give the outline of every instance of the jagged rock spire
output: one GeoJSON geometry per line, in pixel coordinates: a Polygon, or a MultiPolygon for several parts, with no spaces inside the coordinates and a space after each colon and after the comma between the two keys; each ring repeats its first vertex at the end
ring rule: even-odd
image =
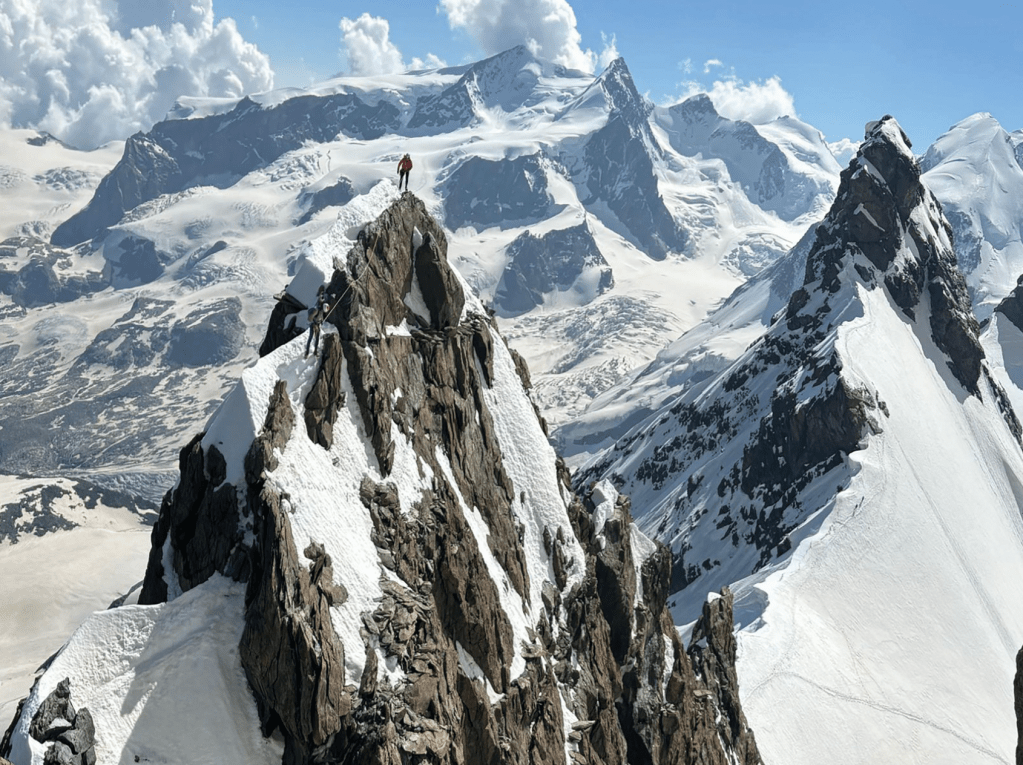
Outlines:
{"type": "Polygon", "coordinates": [[[830,295],[840,290],[844,265],[851,264],[863,283],[871,289],[882,283],[908,319],[917,320],[918,313],[929,318],[931,338],[947,356],[946,362],[958,381],[971,393],[976,394],[984,354],[978,338],[979,326],[971,310],[966,284],[956,264],[951,230],[936,199],[920,182],[921,171],[908,139],[894,118],[885,115],[880,121],[868,123],[864,141],[852,163],[842,172],[839,193],[825,221],[818,227],[816,241],[807,259],[805,284],[790,300],[787,316],[790,326],[815,323],[803,309],[813,289],[830,295]]]}
{"type": "MultiPolygon", "coordinates": [[[[183,450],[182,481],[167,497],[155,531],[144,600],[157,601],[170,595],[166,582],[193,589],[216,571],[248,583],[240,657],[257,702],[264,733],[283,732],[287,765],[315,762],[399,762],[418,757],[441,763],[623,763],[760,764],[756,745],[738,704],[730,596],[716,600],[699,629],[700,641],[686,652],[666,610],[671,556],[634,529],[627,500],[607,484],[574,497],[565,470],[546,443],[541,420],[524,392],[529,376],[447,263],[445,238],[420,201],[406,194],[363,231],[326,286],[335,306],[315,371],[296,397],[282,378],[275,383],[241,472],[204,436],[183,450]],[[307,470],[339,471],[334,497],[336,518],[362,519],[370,530],[346,529],[346,545],[372,549],[373,569],[352,579],[348,547],[329,542],[331,530],[310,526],[302,508],[311,500],[286,478],[291,453],[301,451],[307,470]],[[370,582],[381,591],[361,611],[352,609],[370,582]]],[[[294,368],[292,307],[284,301],[273,313],[261,364],[271,369],[294,368]]]]}

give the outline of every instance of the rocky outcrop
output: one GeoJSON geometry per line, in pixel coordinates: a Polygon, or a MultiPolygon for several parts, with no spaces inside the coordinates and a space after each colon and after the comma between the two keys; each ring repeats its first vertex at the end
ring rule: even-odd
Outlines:
{"type": "MultiPolygon", "coordinates": [[[[825,223],[818,228],[817,241],[807,261],[806,284],[820,281],[822,287],[832,293],[838,289],[839,269],[850,247],[862,252],[872,267],[864,270],[864,279],[882,281],[895,302],[910,319],[915,318],[925,294],[929,300],[931,335],[955,377],[970,393],[977,395],[983,352],[978,338],[979,326],[973,314],[965,282],[951,248],[952,232],[932,196],[927,196],[928,215],[915,214],[925,200],[919,164],[910,152],[911,144],[896,122],[889,115],[869,126],[857,160],[842,172],[839,196],[825,223]],[[917,257],[897,259],[907,238],[912,242],[917,257]]],[[[792,296],[795,302],[804,300],[805,288],[792,296]]],[[[798,309],[794,303],[789,306],[790,317],[798,309]]]]}
{"type": "Polygon", "coordinates": [[[577,226],[552,231],[537,237],[527,230],[507,247],[508,262],[495,291],[494,304],[500,315],[515,316],[526,312],[542,304],[546,294],[558,291],[564,292],[573,288],[585,273],[596,271],[600,275],[588,277],[595,284],[579,289],[591,299],[610,290],[615,285],[612,271],[600,251],[588,225],[584,222],[577,226]]]}
{"type": "Polygon", "coordinates": [[[55,266],[72,258],[71,252],[58,248],[32,236],[18,236],[9,238],[0,243],[0,292],[10,295],[13,304],[29,308],[54,303],[68,303],[109,286],[109,280],[100,272],[66,276],[58,273],[55,266]],[[4,262],[18,258],[20,253],[26,253],[29,260],[19,267],[3,268],[4,262]]]}
{"type": "MultiPolygon", "coordinates": [[[[276,382],[264,421],[244,460],[244,486],[230,485],[219,450],[199,437],[182,452],[180,482],[165,500],[155,532],[142,602],[168,597],[168,582],[186,591],[216,571],[247,583],[245,625],[239,651],[266,736],[278,730],[285,740],[285,765],[350,762],[521,763],[686,763],[714,765],[759,763],[755,744],[738,711],[733,654],[721,633],[731,613],[715,612],[714,688],[699,679],[665,608],[671,564],[667,550],[636,539],[627,501],[602,491],[572,499],[565,466],[557,466],[557,491],[570,505],[566,523],[534,530],[543,541],[533,550],[521,514],[528,497],[511,479],[488,392],[498,384],[498,334],[479,304],[469,299],[447,261],[445,236],[418,199],[406,194],[367,228],[325,288],[340,299],[328,318],[316,375],[304,399],[301,425],[284,380],[276,382]],[[314,535],[301,552],[291,516],[303,499],[282,491],[273,475],[294,439],[308,437],[315,449],[367,451],[376,466],[362,478],[357,498],[372,522],[371,543],[380,561],[380,597],[357,617],[366,663],[355,674],[336,621],[350,594],[335,575],[333,558],[314,535]],[[393,481],[400,447],[412,450],[428,485],[411,505],[393,481]],[[366,444],[337,444],[338,417],[357,417],[366,444]],[[522,634],[520,610],[541,615],[522,634]],[[548,562],[531,572],[530,560],[548,562]]],[[[287,311],[275,311],[264,350],[274,352],[274,338],[286,342],[287,311]]],[[[520,375],[506,357],[503,374],[520,375]]]]}
{"type": "Polygon", "coordinates": [[[1017,286],[1013,289],[1011,293],[1002,300],[995,309],[995,312],[1002,315],[1023,333],[1023,275],[1017,281],[1017,286]]]}
{"type": "Polygon", "coordinates": [[[1016,656],[1016,672],[1014,680],[1014,704],[1017,723],[1017,732],[1016,765],[1023,765],[1023,647],[1016,656]]]}
{"type": "Polygon", "coordinates": [[[452,230],[471,225],[481,230],[492,226],[542,219],[550,213],[553,202],[548,186],[546,162],[540,153],[511,159],[490,160],[479,157],[471,157],[460,164],[450,175],[444,185],[447,192],[445,203],[445,223],[452,230]]]}
{"type": "MultiPolygon", "coordinates": [[[[94,765],[97,761],[95,750],[95,725],[91,714],[87,708],[76,710],[71,700],[70,680],[66,678],[60,682],[52,693],[43,700],[32,719],[29,728],[29,735],[39,743],[48,744],[44,758],[44,765],[94,765]]],[[[0,762],[7,762],[1,758],[0,762]]]]}

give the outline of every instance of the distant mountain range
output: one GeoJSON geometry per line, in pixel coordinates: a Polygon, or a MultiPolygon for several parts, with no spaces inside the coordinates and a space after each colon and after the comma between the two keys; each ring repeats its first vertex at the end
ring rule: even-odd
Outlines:
{"type": "MultiPolygon", "coordinates": [[[[94,699],[108,663],[81,664],[129,620],[175,657],[191,638],[168,624],[210,625],[218,637],[201,655],[224,670],[218,699],[243,710],[221,754],[268,762],[371,750],[369,710],[407,710],[385,743],[413,753],[462,751],[452,719],[477,702],[493,742],[525,735],[511,680],[523,677],[568,701],[543,727],[574,733],[539,739],[544,751],[611,761],[641,744],[654,763],[679,749],[656,751],[651,714],[694,741],[708,731],[718,761],[815,762],[1011,762],[1014,731],[1012,680],[1023,624],[1016,584],[1023,574],[1023,285],[1023,131],[1008,134],[990,115],[969,116],[920,154],[891,116],[870,124],[844,170],[818,131],[790,116],[759,125],[723,118],[704,94],[664,107],[643,98],[621,58],[596,77],[554,65],[520,47],[468,66],[382,77],[337,79],[311,89],[250,96],[235,102],[183,100],[165,122],[128,140],[118,161],[112,147],[84,154],[27,131],[5,131],[0,252],[0,358],[7,364],[0,401],[0,472],[70,477],[154,504],[173,485],[156,523],[142,601],[163,606],[99,616],[58,658],[28,703],[34,711],[67,673],[79,672],[94,699]],[[324,653],[303,670],[387,679],[296,687],[263,682],[273,647],[252,640],[252,623],[299,611],[324,653]],[[341,303],[325,334],[324,364],[303,357],[305,310],[324,283],[341,303]],[[440,693],[428,714],[415,679],[439,656],[484,696],[440,693]],[[558,631],[608,634],[610,657],[573,665],[558,631]],[[476,543],[462,561],[428,518],[464,525],[476,543]],[[328,495],[343,504],[349,539],[330,537],[328,495]],[[411,196],[395,189],[397,160],[412,154],[411,196]],[[433,658],[418,655],[426,634],[452,641],[433,658]],[[289,718],[289,694],[327,694],[289,718]],[[708,686],[678,702],[690,673],[708,686]],[[270,570],[301,584],[295,603],[270,570]],[[406,635],[407,610],[432,626],[406,635]],[[571,486],[547,439],[576,471],[571,486]],[[727,660],[707,663],[708,639],[727,660]],[[288,525],[295,549],[273,541],[288,525]]],[[[126,755],[157,729],[141,718],[97,746],[126,755]]],[[[128,648],[112,663],[165,670],[128,648]]],[[[24,718],[17,747],[43,762],[24,718]]],[[[96,719],[121,720],[116,694],[96,719]]],[[[177,691],[166,693],[159,708],[177,714],[177,691]]],[[[579,642],[576,656],[604,649],[579,642]]]]}

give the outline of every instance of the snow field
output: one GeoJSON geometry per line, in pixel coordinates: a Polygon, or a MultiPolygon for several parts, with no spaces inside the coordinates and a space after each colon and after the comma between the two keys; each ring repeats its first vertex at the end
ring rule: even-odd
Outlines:
{"type": "Polygon", "coordinates": [[[77,709],[88,707],[96,725],[96,753],[99,762],[132,762],[135,756],[152,763],[194,763],[198,765],[222,765],[226,763],[280,763],[284,746],[278,739],[262,739],[256,707],[239,659],[238,646],[243,626],[244,586],[217,576],[169,603],[152,606],[126,606],[92,615],[77,630],[43,676],[29,698],[14,734],[12,761],[18,765],[42,765],[45,748],[28,736],[28,724],[41,702],[65,676],[71,679],[71,700],[77,709]]]}
{"type": "MultiPolygon", "coordinates": [[[[849,457],[859,468],[815,534],[800,544],[788,566],[755,585],[770,600],[757,629],[739,632],[743,704],[766,761],[798,763],[1012,763],[1015,743],[1012,686],[1015,653],[1023,639],[1023,612],[1016,587],[1023,573],[1023,522],[1020,517],[1023,459],[986,389],[983,403],[946,384],[947,373],[937,368],[911,325],[901,318],[882,290],[860,291],[865,315],[842,326],[838,346],[847,381],[869,385],[887,405],[891,416],[880,419],[884,432],[869,439],[867,447],[849,457]]],[[[920,317],[920,332],[927,331],[927,317],[920,317]]]]}

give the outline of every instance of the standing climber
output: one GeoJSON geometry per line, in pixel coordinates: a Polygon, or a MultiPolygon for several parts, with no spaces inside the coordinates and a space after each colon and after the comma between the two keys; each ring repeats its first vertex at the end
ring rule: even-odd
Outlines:
{"type": "Polygon", "coordinates": [[[409,175],[413,165],[410,155],[406,153],[399,162],[398,167],[399,180],[398,185],[399,190],[401,190],[402,184],[402,180],[404,180],[406,192],[408,189],[408,185],[409,175]]]}
{"type": "Polygon", "coordinates": [[[309,325],[309,329],[305,351],[305,357],[307,358],[309,354],[310,344],[312,344],[314,356],[318,353],[318,348],[321,326],[329,310],[325,293],[325,289],[322,284],[318,290],[316,304],[308,309],[307,314],[309,325]]]}

